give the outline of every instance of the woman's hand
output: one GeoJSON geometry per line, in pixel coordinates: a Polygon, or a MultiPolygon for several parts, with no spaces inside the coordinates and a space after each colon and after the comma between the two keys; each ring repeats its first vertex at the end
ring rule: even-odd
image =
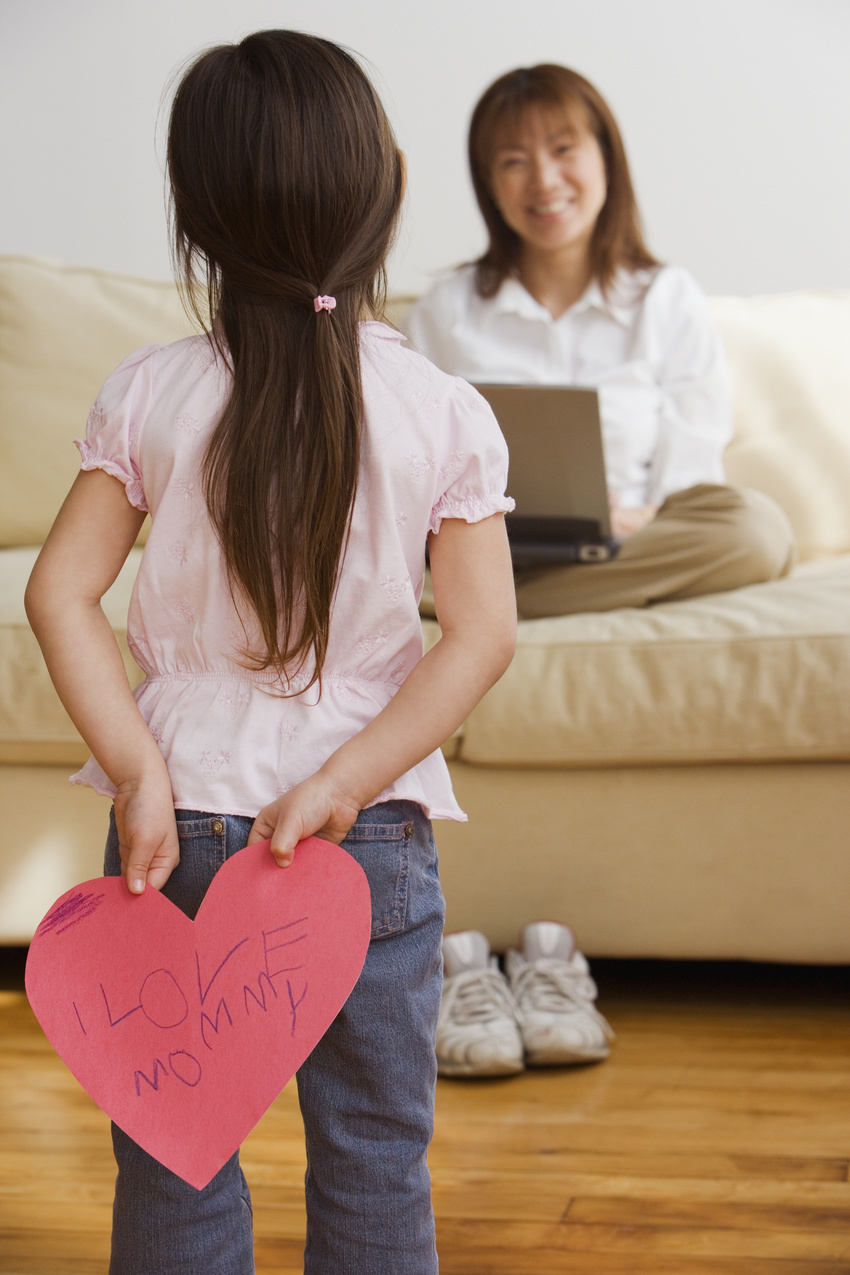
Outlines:
{"type": "Polygon", "coordinates": [[[248,844],[270,839],[271,851],[279,866],[286,867],[291,864],[297,842],[313,835],[340,845],[359,815],[359,807],[351,797],[341,792],[321,770],[317,774],[297,785],[262,809],[255,820],[249,835],[248,844]]]}
{"type": "Polygon", "coordinates": [[[620,539],[625,538],[639,531],[649,523],[657,515],[659,505],[648,505],[626,508],[620,507],[617,493],[611,493],[610,500],[612,532],[614,536],[620,539]]]}
{"type": "Polygon", "coordinates": [[[160,890],[179,861],[179,846],[170,781],[164,763],[152,773],[120,784],[113,802],[123,874],[132,893],[141,894],[147,884],[160,890]]]}

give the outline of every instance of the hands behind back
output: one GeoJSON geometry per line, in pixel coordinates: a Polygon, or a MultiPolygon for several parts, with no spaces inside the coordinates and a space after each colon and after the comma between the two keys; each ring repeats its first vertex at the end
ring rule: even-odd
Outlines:
{"type": "Polygon", "coordinates": [[[152,773],[118,784],[114,802],[116,828],[118,833],[122,872],[132,893],[142,893],[146,884],[160,890],[179,861],[179,846],[170,781],[164,763],[152,773]]]}
{"type": "Polygon", "coordinates": [[[338,791],[321,770],[263,808],[256,817],[248,838],[248,845],[267,839],[271,839],[271,851],[279,866],[286,867],[291,864],[296,844],[301,840],[313,835],[340,845],[359,815],[359,805],[349,797],[338,791]]]}

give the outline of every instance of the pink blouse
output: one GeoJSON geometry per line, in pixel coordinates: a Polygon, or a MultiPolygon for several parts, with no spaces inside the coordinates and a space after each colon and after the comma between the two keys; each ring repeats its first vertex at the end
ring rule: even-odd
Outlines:
{"type": "MultiPolygon", "coordinates": [[[[315,772],[340,745],[361,730],[387,704],[424,653],[418,612],[427,532],[438,533],[443,517],[473,522],[514,507],[506,495],[507,449],[488,405],[466,382],[446,375],[401,344],[402,336],[379,322],[361,324],[361,358],[364,404],[361,468],[349,543],[333,609],[321,697],[317,685],[287,699],[273,693],[282,686],[277,673],[247,671],[238,661],[247,639],[228,592],[219,546],[207,516],[199,473],[204,448],[230,392],[230,375],[202,336],[135,351],[109,376],[90,413],[85,441],[78,441],[84,470],[99,468],[121,480],[134,507],[150,512],[152,523],[129,609],[128,638],[134,657],[147,676],[134,692],[139,709],[166,758],[177,808],[254,816],[263,806],[315,772]]],[[[452,793],[447,767],[438,749],[374,799],[413,799],[433,818],[465,819],[452,793]]],[[[72,780],[111,796],[116,790],[93,757],[72,780]]]]}

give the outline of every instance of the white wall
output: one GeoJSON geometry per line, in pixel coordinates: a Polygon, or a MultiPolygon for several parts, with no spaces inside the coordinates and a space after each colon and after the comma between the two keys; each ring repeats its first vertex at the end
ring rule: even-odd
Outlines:
{"type": "Polygon", "coordinates": [[[267,26],[292,26],[336,39],[367,59],[409,158],[410,179],[407,219],[390,275],[395,292],[420,291],[437,268],[468,258],[484,246],[465,168],[465,130],[471,106],[492,78],[517,65],[559,60],[589,76],[609,99],[623,128],[651,246],[658,256],[688,265],[710,292],[755,293],[813,286],[850,288],[850,166],[848,162],[850,7],[846,0],[423,0],[100,0],[0,0],[0,251],[36,254],[157,276],[168,274],[161,168],[153,139],[163,86],[177,65],[199,47],[267,26]]]}

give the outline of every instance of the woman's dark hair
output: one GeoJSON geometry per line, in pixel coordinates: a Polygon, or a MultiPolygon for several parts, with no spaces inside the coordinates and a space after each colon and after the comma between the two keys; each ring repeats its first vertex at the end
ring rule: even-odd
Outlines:
{"type": "Polygon", "coordinates": [[[591,272],[606,292],[620,266],[632,269],[659,265],[644,243],[637,206],[622,138],[612,112],[598,91],[578,73],[556,64],[541,64],[533,67],[518,69],[499,78],[486,90],[474,109],[469,130],[469,160],[475,194],[489,233],[489,248],[476,263],[476,287],[481,297],[492,297],[519,263],[522,241],[501,216],[491,193],[491,173],[495,147],[507,129],[514,128],[530,106],[558,110],[568,114],[577,113],[597,140],[604,160],[607,180],[607,197],[596,223],[590,243],[591,272]]]}
{"type": "Polygon", "coordinates": [[[380,100],[354,58],[333,43],[297,32],[273,30],[252,34],[238,44],[215,47],[198,56],[178,84],[170,115],[167,156],[171,195],[172,250],[185,301],[196,317],[212,316],[210,339],[233,370],[233,391],[208,445],[203,462],[204,493],[237,607],[246,601],[258,619],[264,648],[242,652],[251,668],[285,670],[288,679],[301,669],[320,682],[336,584],[347,542],[358,480],[362,402],[357,321],[381,313],[386,295],[385,260],[394,235],[404,191],[402,160],[380,100]],[[313,302],[318,295],[334,296],[336,308],[316,312],[313,302]]]}

